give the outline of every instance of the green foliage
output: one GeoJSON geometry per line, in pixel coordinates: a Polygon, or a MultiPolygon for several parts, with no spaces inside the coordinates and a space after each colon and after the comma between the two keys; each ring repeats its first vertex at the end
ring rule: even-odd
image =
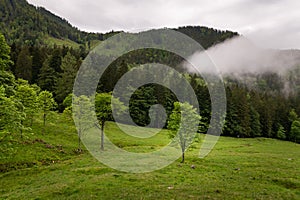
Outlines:
{"type": "Polygon", "coordinates": [[[174,29],[185,34],[197,41],[202,47],[206,49],[229,38],[231,38],[238,35],[238,33],[229,31],[221,31],[214,29],[206,27],[196,26],[187,26],[183,27],[179,27],[178,29],[174,29]]]}
{"type": "Polygon", "coordinates": [[[294,120],[291,127],[291,131],[290,136],[292,141],[294,141],[298,143],[300,143],[300,121],[298,120],[294,120]]]}
{"type": "Polygon", "coordinates": [[[280,125],[278,130],[277,133],[277,138],[283,140],[287,139],[286,138],[286,132],[283,126],[281,125],[280,125]]]}
{"type": "MultiPolygon", "coordinates": [[[[59,105],[57,110],[61,111],[68,106],[62,105],[63,101],[71,91],[74,78],[81,61],[87,54],[86,49],[92,49],[95,44],[117,33],[113,31],[106,34],[98,34],[82,32],[72,26],[65,20],[60,18],[43,8],[37,8],[28,4],[25,0],[1,0],[0,5],[0,28],[6,37],[0,34],[0,83],[4,88],[7,99],[15,95],[15,90],[19,87],[12,73],[7,70],[11,69],[15,75],[25,79],[32,83],[36,83],[44,90],[52,92],[59,105]],[[11,46],[11,48],[6,44],[5,37],[11,46]]],[[[254,89],[250,88],[231,77],[226,77],[226,91],[228,95],[228,107],[225,127],[222,135],[245,137],[267,137],[278,138],[278,131],[282,126],[286,132],[286,140],[292,140],[291,131],[292,124],[295,119],[295,114],[300,114],[299,98],[299,75],[300,69],[298,65],[285,76],[268,72],[258,75],[248,74],[244,76],[245,82],[251,82],[254,89]],[[288,98],[284,93],[284,80],[288,80],[289,86],[294,92],[288,98]],[[289,111],[294,108],[294,116],[289,116],[289,111]]],[[[105,72],[101,78],[97,92],[111,92],[119,78],[130,69],[138,65],[151,62],[166,64],[181,72],[185,72],[181,65],[183,59],[173,53],[156,49],[145,49],[131,52],[117,59],[105,72]]],[[[132,96],[129,107],[132,118],[138,125],[145,126],[150,123],[149,110],[153,104],[161,104],[165,108],[168,118],[172,112],[176,98],[173,93],[166,88],[153,84],[139,88],[132,96]]],[[[205,27],[195,26],[187,26],[174,29],[189,36],[198,42],[206,49],[238,34],[230,31],[221,31],[205,27]]],[[[203,79],[194,75],[185,75],[194,89],[200,105],[200,112],[202,117],[200,131],[204,133],[208,130],[211,114],[211,105],[209,93],[203,79]]],[[[162,119],[158,118],[153,119],[156,125],[162,119]]],[[[300,53],[296,50],[287,53],[300,53]]]]}
{"type": "Polygon", "coordinates": [[[178,140],[182,151],[182,162],[184,162],[184,153],[189,146],[191,144],[195,137],[195,131],[194,127],[198,125],[200,121],[201,117],[197,113],[196,108],[192,108],[194,107],[188,103],[184,102],[186,103],[175,102],[174,105],[174,109],[172,113],[168,122],[168,129],[171,130],[170,133],[170,137],[176,140],[178,140]],[[181,124],[184,123],[186,124],[181,124]]]}
{"type": "Polygon", "coordinates": [[[112,105],[113,105],[116,112],[120,114],[125,111],[126,107],[124,106],[122,102],[119,101],[119,99],[115,98],[109,93],[102,93],[100,94],[96,94],[95,99],[95,107],[97,119],[98,119],[101,126],[101,150],[104,150],[104,130],[106,121],[108,121],[113,120],[112,105]]]}
{"type": "Polygon", "coordinates": [[[251,122],[250,127],[251,127],[250,134],[253,137],[258,137],[262,135],[261,129],[260,116],[258,112],[257,112],[253,106],[250,109],[250,124],[251,122]]]}
{"type": "Polygon", "coordinates": [[[66,108],[71,107],[72,106],[72,102],[73,94],[71,93],[70,95],[69,93],[67,97],[66,95],[66,98],[64,100],[62,105],[66,108]]]}
{"type": "Polygon", "coordinates": [[[7,71],[9,69],[9,65],[12,63],[10,59],[9,52],[10,54],[10,49],[6,43],[4,38],[2,34],[0,34],[0,141],[4,138],[9,134],[13,133],[13,132],[22,130],[24,128],[22,122],[25,118],[24,105],[18,99],[14,97],[15,93],[14,87],[16,86],[14,75],[7,71]]]}
{"type": "Polygon", "coordinates": [[[0,32],[0,86],[2,86],[5,92],[5,95],[8,96],[8,97],[13,95],[14,93],[15,82],[15,78],[13,74],[8,71],[12,62],[10,59],[10,48],[7,44],[3,35],[0,32]]]}
{"type": "Polygon", "coordinates": [[[32,81],[32,57],[30,56],[29,49],[27,46],[24,46],[18,56],[15,68],[15,73],[17,78],[21,78],[26,80],[30,82],[32,81]]]}
{"type": "Polygon", "coordinates": [[[51,36],[47,37],[46,37],[44,41],[45,45],[49,46],[50,47],[56,47],[54,46],[60,47],[67,46],[75,49],[79,49],[79,47],[80,45],[74,41],[73,41],[69,39],[65,39],[50,37],[51,36]]]}
{"type": "MultiPolygon", "coordinates": [[[[31,54],[30,54],[32,58],[32,79],[31,83],[38,83],[38,77],[40,72],[40,68],[44,65],[43,64],[47,57],[47,48],[41,47],[31,47],[31,54]]],[[[16,50],[15,51],[16,53],[16,50]]]]}
{"type": "Polygon", "coordinates": [[[52,53],[49,59],[49,67],[50,67],[56,71],[54,72],[61,73],[62,71],[61,65],[62,63],[62,56],[61,49],[57,48],[55,48],[52,53]]]}
{"type": "Polygon", "coordinates": [[[100,124],[104,124],[107,121],[111,121],[113,120],[112,109],[112,103],[114,106],[115,112],[120,114],[125,111],[126,108],[123,103],[118,100],[120,99],[115,98],[109,93],[97,93],[95,97],[95,108],[97,117],[100,123],[100,124]]]}
{"type": "Polygon", "coordinates": [[[54,101],[52,93],[47,91],[43,91],[39,94],[38,99],[39,107],[41,110],[43,114],[44,128],[46,124],[46,118],[47,116],[50,112],[52,110],[56,107],[56,102],[54,101]]]}
{"type": "MultiPolygon", "coordinates": [[[[81,137],[83,137],[86,131],[98,124],[97,122],[91,120],[97,116],[93,116],[94,112],[93,113],[94,109],[92,102],[92,98],[90,98],[86,96],[82,96],[76,97],[78,96],[73,95],[72,109],[73,115],[74,121],[75,119],[78,135],[78,149],[81,153],[82,150],[81,145],[81,137]]],[[[65,109],[65,114],[70,111],[71,107],[69,107],[65,109]]],[[[72,94],[67,97],[72,97],[72,94]]]]}
{"type": "Polygon", "coordinates": [[[8,70],[10,66],[11,64],[12,66],[12,61],[10,59],[10,48],[6,42],[5,38],[0,32],[0,68],[1,72],[3,70],[8,70]]]}
{"type": "Polygon", "coordinates": [[[68,52],[66,56],[63,58],[61,66],[62,72],[59,77],[57,81],[55,89],[56,99],[59,102],[63,102],[63,101],[67,96],[68,94],[72,93],[74,83],[78,68],[78,63],[76,58],[69,52],[68,52]]]}
{"type": "Polygon", "coordinates": [[[289,119],[292,123],[293,122],[298,119],[298,115],[295,111],[295,109],[292,109],[289,114],[289,119]]]}
{"type": "Polygon", "coordinates": [[[14,94],[14,89],[16,85],[15,81],[15,77],[14,76],[11,72],[2,70],[0,70],[0,85],[4,87],[6,95],[9,96],[15,95],[14,94]]]}
{"type": "Polygon", "coordinates": [[[49,45],[48,38],[64,39],[70,41],[73,43],[85,44],[87,41],[94,40],[102,40],[105,34],[89,33],[81,31],[74,27],[64,19],[53,14],[47,10],[41,7],[36,7],[30,4],[25,0],[0,0],[0,12],[1,14],[0,29],[9,40],[8,40],[10,44],[15,43],[19,44],[36,45],[49,45]]]}
{"type": "Polygon", "coordinates": [[[36,88],[33,86],[29,85],[26,81],[22,83],[19,79],[18,81],[19,83],[16,89],[16,90],[14,98],[18,100],[23,105],[24,109],[23,111],[26,115],[26,119],[30,120],[30,126],[32,126],[34,115],[36,115],[38,110],[39,110],[38,97],[39,88],[38,87],[36,88]]]}
{"type": "MultiPolygon", "coordinates": [[[[228,109],[226,119],[225,130],[230,136],[243,137],[250,137],[251,128],[251,119],[254,123],[253,126],[257,126],[258,122],[257,121],[257,117],[259,116],[252,116],[252,119],[250,115],[251,109],[249,103],[249,99],[247,95],[247,91],[246,91],[242,88],[236,87],[238,86],[234,86],[227,90],[228,96],[227,94],[228,102],[228,109]]],[[[254,113],[253,109],[252,112],[254,113]]]]}
{"type": "Polygon", "coordinates": [[[43,90],[47,90],[51,92],[53,92],[55,90],[55,86],[57,81],[57,74],[54,69],[50,67],[49,63],[49,59],[47,59],[43,64],[43,66],[40,71],[38,82],[38,84],[41,88],[43,90]]]}
{"type": "Polygon", "coordinates": [[[10,97],[6,97],[5,92],[4,86],[0,86],[0,141],[8,135],[14,133],[23,129],[22,121],[25,119],[25,114],[23,111],[23,105],[19,102],[14,99],[16,98],[10,97]]]}
{"type": "Polygon", "coordinates": [[[149,124],[150,122],[149,114],[149,110],[151,106],[157,103],[157,99],[155,96],[155,88],[153,87],[148,86],[144,86],[133,92],[133,95],[131,96],[130,105],[129,103],[130,115],[131,115],[133,120],[137,125],[141,126],[145,126],[149,124]]]}

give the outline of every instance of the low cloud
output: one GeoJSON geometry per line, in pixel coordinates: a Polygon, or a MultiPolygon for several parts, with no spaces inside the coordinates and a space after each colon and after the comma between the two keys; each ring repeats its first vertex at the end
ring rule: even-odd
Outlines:
{"type": "MultiPolygon", "coordinates": [[[[208,49],[208,50],[196,53],[190,58],[192,63],[195,63],[198,69],[202,73],[214,73],[214,67],[223,75],[233,75],[237,76],[248,73],[255,74],[261,74],[267,72],[272,72],[280,74],[283,74],[287,71],[300,64],[300,50],[276,50],[261,48],[257,46],[246,38],[242,36],[238,36],[208,49]]],[[[191,72],[198,73],[187,64],[184,66],[191,72]]]]}

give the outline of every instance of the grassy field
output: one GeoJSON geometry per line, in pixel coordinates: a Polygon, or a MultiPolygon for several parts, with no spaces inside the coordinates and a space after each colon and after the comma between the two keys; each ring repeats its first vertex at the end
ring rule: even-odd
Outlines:
{"type": "MultiPolygon", "coordinates": [[[[40,121],[35,121],[32,131],[33,135],[29,134],[23,139],[7,139],[1,143],[1,155],[0,160],[1,172],[0,199],[300,199],[300,145],[294,143],[262,138],[252,139],[241,139],[221,137],[218,143],[206,159],[198,159],[200,144],[195,144],[186,154],[186,163],[181,164],[179,159],[166,168],[154,172],[142,174],[133,174],[120,172],[109,168],[100,163],[89,154],[86,150],[80,154],[76,152],[77,146],[77,138],[75,129],[72,123],[67,121],[60,115],[53,115],[44,134],[41,127],[40,121]],[[194,165],[195,169],[190,167],[194,165]]],[[[106,130],[111,140],[119,146],[129,151],[149,151],[149,149],[156,149],[168,143],[167,131],[163,131],[156,136],[147,140],[136,140],[123,134],[114,123],[108,123],[106,130]]],[[[148,129],[127,128],[133,131],[153,131],[148,129]]]]}
{"type": "Polygon", "coordinates": [[[60,39],[48,36],[49,37],[46,37],[44,42],[49,46],[53,46],[56,45],[61,47],[64,46],[71,47],[75,49],[78,49],[80,45],[77,43],[73,41],[66,39],[60,39]]]}

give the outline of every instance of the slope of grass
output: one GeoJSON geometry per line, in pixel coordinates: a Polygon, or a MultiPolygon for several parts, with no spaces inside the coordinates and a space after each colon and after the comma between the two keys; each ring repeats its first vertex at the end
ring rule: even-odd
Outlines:
{"type": "Polygon", "coordinates": [[[48,36],[47,36],[44,41],[48,46],[54,46],[54,45],[62,47],[63,46],[71,47],[75,49],[78,49],[80,45],[77,43],[68,39],[60,39],[48,36]]]}
{"type": "Polygon", "coordinates": [[[99,45],[102,41],[98,40],[91,40],[90,43],[90,49],[93,49],[99,45]]]}
{"type": "Polygon", "coordinates": [[[11,137],[7,137],[4,141],[1,142],[0,149],[1,152],[0,157],[0,172],[4,172],[16,169],[20,169],[28,167],[37,166],[58,162],[62,160],[71,159],[76,154],[77,144],[77,139],[76,130],[73,124],[70,120],[66,120],[63,116],[53,113],[48,116],[48,120],[45,129],[42,124],[42,116],[37,116],[33,124],[32,130],[23,133],[24,137],[20,139],[20,134],[16,134],[11,137]]]}
{"type": "MultiPolygon", "coordinates": [[[[39,162],[46,158],[55,162],[42,163],[25,167],[10,168],[1,172],[0,199],[300,199],[300,157],[300,145],[288,142],[262,138],[252,139],[241,139],[221,137],[218,143],[206,159],[198,159],[200,144],[195,144],[193,148],[186,152],[186,163],[181,164],[179,160],[167,167],[158,171],[142,174],[134,174],[119,172],[101,164],[86,151],[82,154],[73,153],[77,146],[77,141],[75,129],[71,122],[66,122],[62,116],[55,115],[48,124],[46,132],[42,135],[42,128],[37,120],[33,129],[34,135],[30,135],[25,141],[44,140],[48,144],[38,143],[30,144],[19,142],[15,144],[18,150],[11,156],[1,152],[1,164],[9,164],[16,165],[21,162],[39,162]],[[56,146],[61,144],[64,154],[56,146]],[[45,146],[51,144],[54,148],[50,149],[45,146]],[[194,169],[190,166],[194,165],[194,169]]],[[[163,131],[154,137],[144,140],[124,135],[114,123],[108,123],[106,130],[110,139],[119,146],[130,151],[140,151],[145,148],[148,152],[149,147],[158,148],[168,143],[167,131],[163,131]]],[[[124,127],[133,131],[152,132],[148,129],[137,129],[130,127],[124,127]]]]}

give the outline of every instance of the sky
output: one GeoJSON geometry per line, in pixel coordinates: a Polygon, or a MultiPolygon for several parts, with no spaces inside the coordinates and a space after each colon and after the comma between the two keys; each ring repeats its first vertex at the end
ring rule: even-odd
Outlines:
{"type": "Polygon", "coordinates": [[[27,0],[31,4],[44,7],[54,13],[67,20],[73,25],[82,30],[93,32],[107,32],[113,30],[122,30],[132,32],[136,32],[156,28],[161,28],[166,27],[173,28],[186,25],[195,25],[206,26],[218,29],[235,31],[248,38],[260,47],[282,49],[300,49],[300,0],[196,0],[96,0],[27,0]]]}

